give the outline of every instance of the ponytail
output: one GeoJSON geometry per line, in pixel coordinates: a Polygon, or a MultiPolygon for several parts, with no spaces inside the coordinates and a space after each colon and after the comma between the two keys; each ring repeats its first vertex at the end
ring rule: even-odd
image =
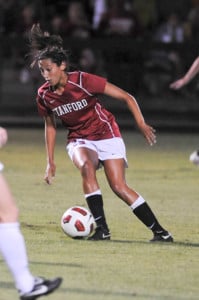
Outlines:
{"type": "Polygon", "coordinates": [[[30,34],[29,40],[31,51],[31,55],[33,58],[31,65],[32,68],[38,60],[46,59],[50,59],[59,66],[60,66],[62,62],[67,62],[68,64],[68,55],[67,51],[63,49],[63,42],[62,38],[58,35],[51,35],[47,32],[43,32],[40,27],[40,24],[34,24],[31,29],[30,34]]]}

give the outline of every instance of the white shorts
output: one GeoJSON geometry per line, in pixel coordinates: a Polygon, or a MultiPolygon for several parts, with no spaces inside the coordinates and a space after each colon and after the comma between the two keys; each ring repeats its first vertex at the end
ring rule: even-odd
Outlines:
{"type": "Polygon", "coordinates": [[[107,139],[96,141],[84,139],[77,139],[73,142],[70,142],[66,147],[69,156],[72,161],[73,159],[73,154],[75,150],[76,149],[80,147],[85,147],[90,149],[94,151],[98,154],[99,161],[103,162],[103,161],[111,159],[118,159],[123,158],[125,161],[126,168],[127,166],[126,150],[125,145],[122,138],[118,137],[114,137],[116,138],[107,139]]]}

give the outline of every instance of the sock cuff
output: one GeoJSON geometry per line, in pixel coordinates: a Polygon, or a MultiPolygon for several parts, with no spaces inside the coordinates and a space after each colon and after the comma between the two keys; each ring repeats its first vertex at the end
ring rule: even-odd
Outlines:
{"type": "Polygon", "coordinates": [[[101,195],[101,190],[99,189],[94,192],[87,194],[84,195],[86,199],[87,198],[90,196],[97,195],[101,195]]]}
{"type": "Polygon", "coordinates": [[[20,226],[19,222],[12,222],[8,223],[0,223],[0,229],[8,229],[15,228],[19,228],[20,226]]]}
{"type": "Polygon", "coordinates": [[[145,204],[145,201],[143,197],[141,196],[139,196],[134,203],[130,206],[133,212],[138,206],[139,206],[143,204],[144,202],[145,204]]]}

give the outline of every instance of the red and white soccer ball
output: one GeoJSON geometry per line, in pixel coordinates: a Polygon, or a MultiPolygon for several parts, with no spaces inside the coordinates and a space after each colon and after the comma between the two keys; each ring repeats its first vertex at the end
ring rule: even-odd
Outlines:
{"type": "Polygon", "coordinates": [[[73,238],[83,238],[89,236],[93,231],[95,227],[95,223],[94,218],[90,211],[84,207],[80,206],[74,206],[65,211],[61,219],[61,226],[64,232],[64,233],[73,238]]]}

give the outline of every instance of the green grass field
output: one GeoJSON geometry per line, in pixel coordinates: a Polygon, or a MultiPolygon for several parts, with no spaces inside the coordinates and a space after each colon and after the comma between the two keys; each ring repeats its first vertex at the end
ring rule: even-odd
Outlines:
{"type": "MultiPolygon", "coordinates": [[[[55,293],[49,296],[48,300],[126,300],[130,299],[147,300],[195,300],[199,298],[199,168],[189,163],[189,156],[191,152],[199,147],[199,140],[198,135],[184,134],[169,134],[158,132],[158,143],[153,147],[147,146],[142,136],[135,132],[124,132],[123,136],[126,143],[129,166],[127,170],[127,182],[140,193],[148,202],[156,214],[159,220],[174,235],[175,243],[171,244],[151,244],[147,241],[152,237],[151,232],[137,220],[128,207],[112,193],[105,179],[103,170],[98,171],[98,177],[104,197],[106,214],[112,234],[112,241],[94,242],[75,240],[68,238],[62,231],[60,225],[60,219],[64,211],[71,206],[76,205],[86,206],[81,187],[80,175],[69,159],[65,151],[65,132],[59,129],[57,137],[56,155],[57,173],[52,186],[47,186],[43,180],[46,162],[43,130],[17,130],[9,129],[9,143],[1,151],[1,160],[6,166],[4,173],[9,182],[20,208],[20,214],[21,228],[26,240],[31,269],[34,274],[53,277],[58,275],[64,278],[61,288],[55,293]]],[[[0,300],[16,300],[18,296],[4,261],[0,257],[0,300]]]]}

